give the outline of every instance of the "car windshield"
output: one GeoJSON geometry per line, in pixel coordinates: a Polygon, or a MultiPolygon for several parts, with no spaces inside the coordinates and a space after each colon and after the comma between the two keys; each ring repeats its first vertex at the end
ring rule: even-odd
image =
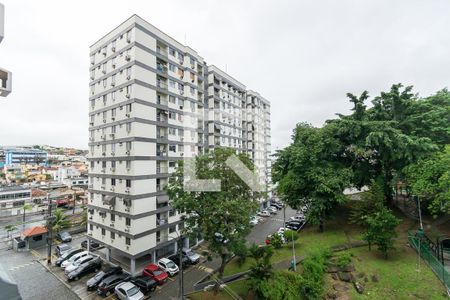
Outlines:
{"type": "Polygon", "coordinates": [[[128,290],[127,293],[129,297],[130,297],[138,293],[139,291],[139,287],[138,289],[135,285],[134,287],[128,290]]]}
{"type": "Polygon", "coordinates": [[[188,250],[187,252],[186,250],[186,255],[190,256],[194,256],[195,254],[192,250],[188,250]]]}
{"type": "Polygon", "coordinates": [[[69,250],[68,252],[64,252],[61,256],[62,258],[66,258],[70,253],[71,255],[71,253],[69,250]]]}
{"type": "Polygon", "coordinates": [[[162,274],[162,271],[160,270],[155,270],[153,273],[154,276],[158,276],[162,274]]]}
{"type": "Polygon", "coordinates": [[[60,236],[63,237],[67,237],[68,235],[68,233],[67,232],[64,232],[60,233],[60,236]]]}
{"type": "Polygon", "coordinates": [[[100,271],[100,272],[96,274],[94,278],[97,280],[101,279],[106,274],[102,271],[100,271]]]}
{"type": "Polygon", "coordinates": [[[171,261],[167,263],[167,267],[173,269],[171,268],[175,268],[177,266],[171,261]]]}

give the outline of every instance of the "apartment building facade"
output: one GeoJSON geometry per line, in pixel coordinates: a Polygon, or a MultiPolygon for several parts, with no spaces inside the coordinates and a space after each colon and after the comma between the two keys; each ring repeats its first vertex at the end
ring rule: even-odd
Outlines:
{"type": "MultiPolygon", "coordinates": [[[[11,90],[12,80],[12,73],[8,71],[5,69],[0,68],[0,97],[5,97],[9,95],[12,89],[11,90]]],[[[1,43],[4,37],[5,17],[5,10],[4,5],[0,3],[0,43],[1,43]]]]}
{"type": "MultiPolygon", "coordinates": [[[[134,274],[136,259],[149,254],[153,261],[177,250],[177,242],[184,225],[180,214],[171,208],[168,197],[163,189],[180,160],[195,156],[217,146],[231,147],[243,152],[248,151],[244,135],[246,113],[241,110],[247,106],[246,87],[216,67],[207,65],[203,58],[194,50],[178,42],[141,18],[134,15],[91,46],[89,113],[90,117],[89,132],[89,176],[88,235],[107,246],[109,256],[114,252],[130,259],[131,270],[134,274]]],[[[184,246],[189,247],[198,243],[184,238],[184,246]]]]}

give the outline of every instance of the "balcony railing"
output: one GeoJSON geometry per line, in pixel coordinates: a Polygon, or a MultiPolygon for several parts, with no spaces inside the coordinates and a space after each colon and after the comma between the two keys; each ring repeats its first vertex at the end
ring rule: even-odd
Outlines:
{"type": "Polygon", "coordinates": [[[157,156],[160,157],[167,157],[168,155],[167,151],[157,151],[157,156]]]}
{"type": "Polygon", "coordinates": [[[166,218],[164,219],[158,219],[156,220],[156,224],[157,226],[161,226],[167,224],[168,224],[168,219],[166,218]]]}
{"type": "Polygon", "coordinates": [[[158,87],[163,89],[167,89],[167,85],[166,83],[161,81],[157,81],[157,85],[158,87]]]}
{"type": "Polygon", "coordinates": [[[168,105],[168,101],[163,99],[158,99],[157,102],[157,104],[167,106],[168,105]]]}
{"type": "Polygon", "coordinates": [[[165,74],[167,73],[167,67],[163,65],[159,64],[157,65],[157,69],[160,73],[161,72],[165,74]]]}
{"type": "Polygon", "coordinates": [[[167,50],[165,49],[157,48],[157,53],[159,54],[167,57],[168,55],[167,50]]]}

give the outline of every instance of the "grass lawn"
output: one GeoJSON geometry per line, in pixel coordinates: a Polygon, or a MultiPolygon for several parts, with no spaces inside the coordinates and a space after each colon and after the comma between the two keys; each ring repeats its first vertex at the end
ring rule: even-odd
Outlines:
{"type": "MultiPolygon", "coordinates": [[[[240,280],[232,283],[227,286],[233,290],[233,291],[244,299],[248,300],[252,300],[254,299],[251,291],[247,280],[240,280]]],[[[213,292],[207,291],[209,292],[198,292],[189,296],[189,299],[196,300],[232,300],[233,298],[225,291],[220,291],[215,297],[213,292]]]]}

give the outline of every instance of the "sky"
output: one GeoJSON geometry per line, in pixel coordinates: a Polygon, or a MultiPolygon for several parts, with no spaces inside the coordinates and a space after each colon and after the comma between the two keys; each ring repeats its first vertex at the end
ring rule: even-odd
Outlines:
{"type": "Polygon", "coordinates": [[[6,7],[5,37],[0,46],[0,67],[13,71],[13,92],[6,98],[0,98],[0,145],[46,144],[87,149],[88,137],[89,46],[133,14],[137,14],[172,37],[196,50],[210,64],[214,64],[271,101],[272,151],[290,144],[292,130],[298,122],[308,122],[320,127],[326,119],[334,118],[336,113],[349,113],[350,106],[346,96],[347,91],[358,94],[367,89],[373,97],[396,83],[414,85],[416,93],[424,97],[450,85],[450,1],[398,0],[350,1],[226,0],[166,0],[124,1],[104,0],[52,1],[0,0],[6,7]]]}

